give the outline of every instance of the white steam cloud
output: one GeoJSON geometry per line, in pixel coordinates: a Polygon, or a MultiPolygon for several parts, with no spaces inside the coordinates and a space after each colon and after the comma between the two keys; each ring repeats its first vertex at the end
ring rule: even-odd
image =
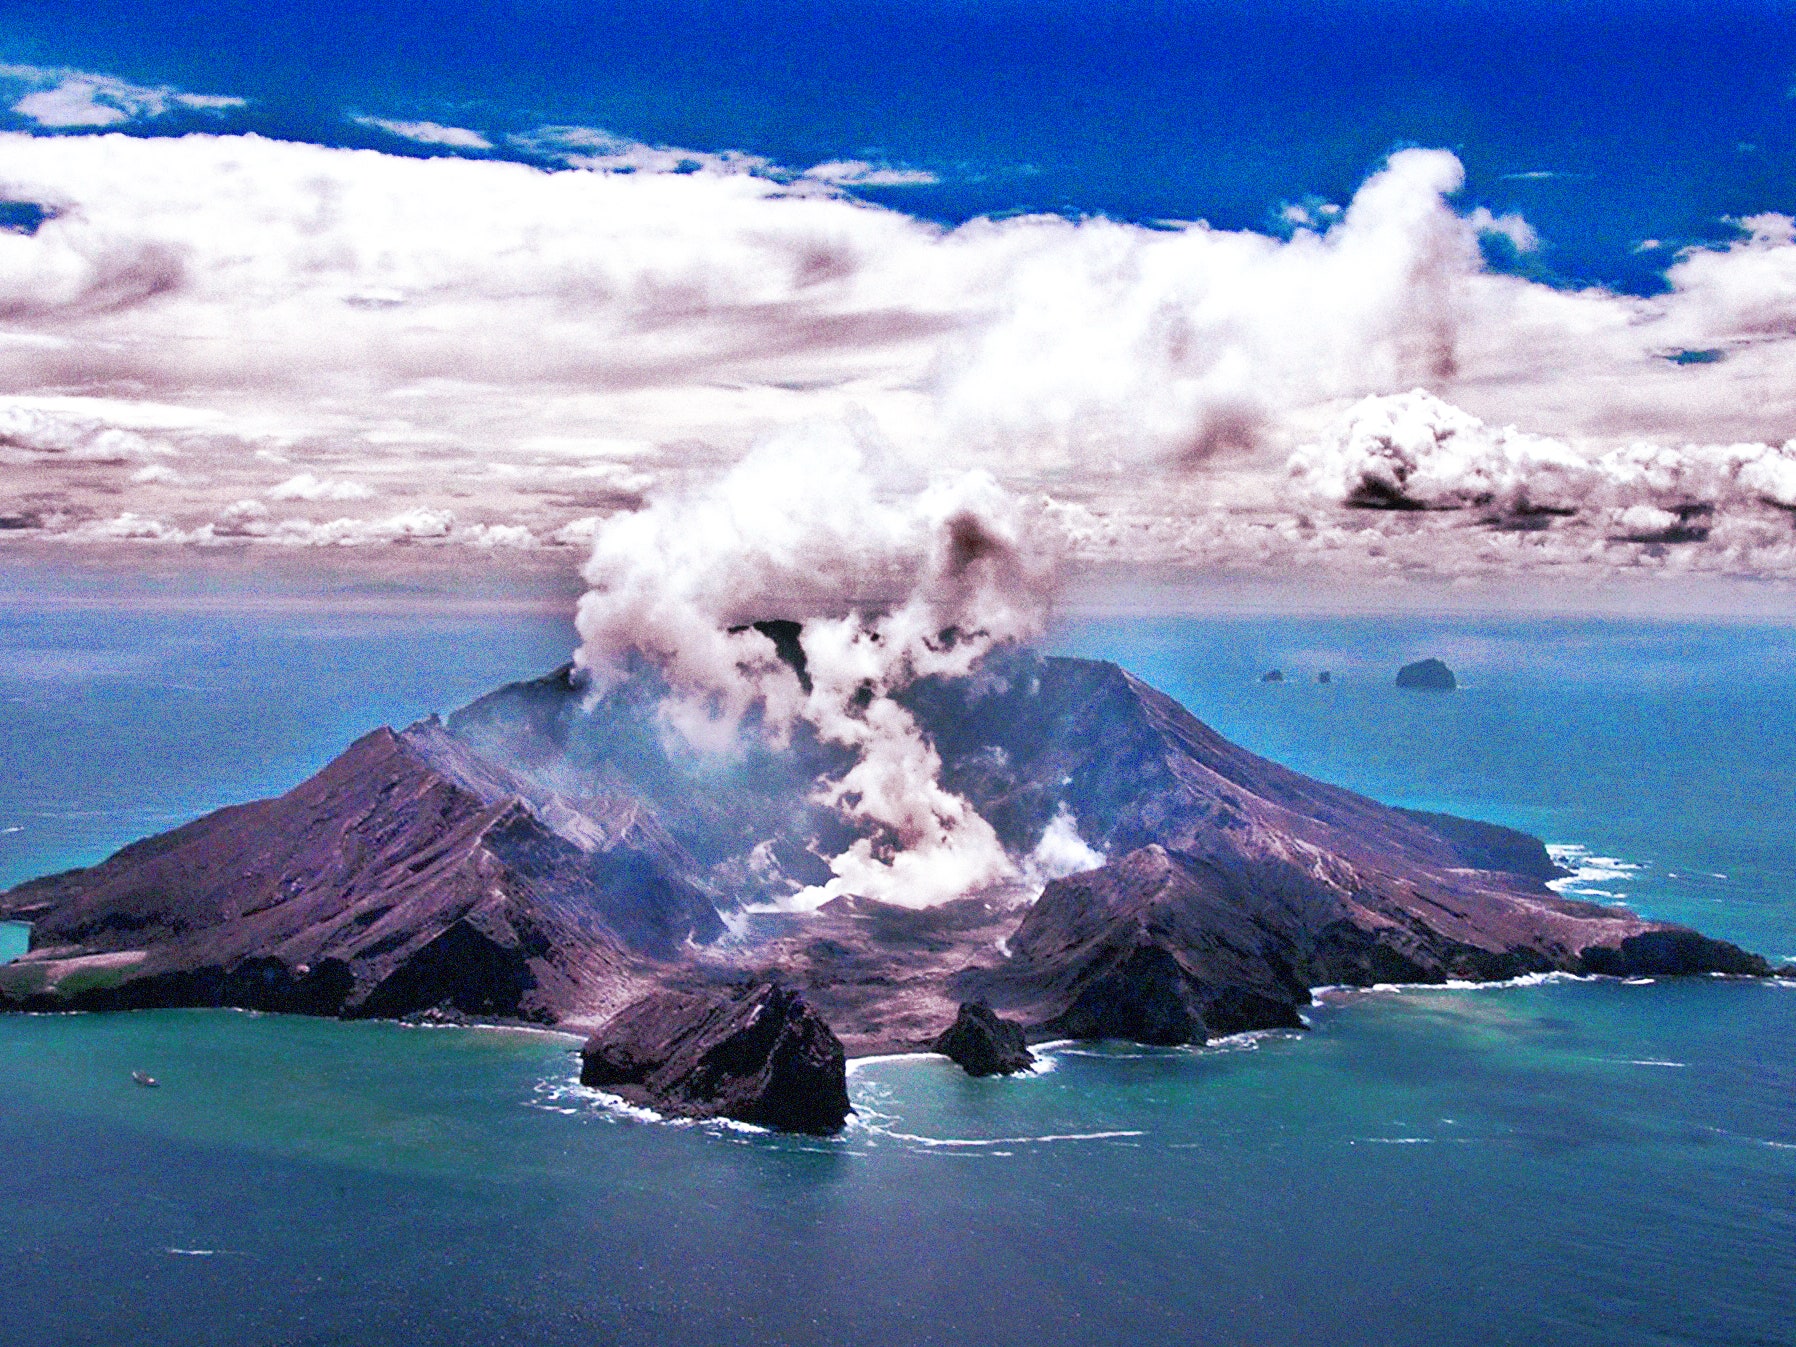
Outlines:
{"type": "Polygon", "coordinates": [[[1025,881],[1031,890],[1037,891],[1053,880],[1100,867],[1105,863],[1105,856],[1085,842],[1078,830],[1076,818],[1067,804],[1062,802],[1023,866],[1025,881]]]}
{"type": "Polygon", "coordinates": [[[816,798],[870,831],[829,862],[835,878],[794,897],[794,906],[813,906],[844,893],[920,907],[1017,877],[1017,869],[990,826],[967,802],[940,785],[940,757],[895,695],[920,676],[966,676],[994,646],[1038,633],[1051,596],[1051,550],[1043,547],[1030,513],[983,472],[967,472],[915,486],[883,480],[859,443],[837,430],[790,434],[759,448],[717,482],[694,492],[664,497],[600,527],[585,575],[591,588],[578,605],[579,662],[602,690],[639,657],[657,668],[671,689],[662,710],[670,726],[703,750],[726,753],[748,724],[778,744],[802,721],[823,741],[850,749],[854,762],[839,779],[819,784],[816,798]],[[802,675],[755,622],[801,621],[802,675]]]}

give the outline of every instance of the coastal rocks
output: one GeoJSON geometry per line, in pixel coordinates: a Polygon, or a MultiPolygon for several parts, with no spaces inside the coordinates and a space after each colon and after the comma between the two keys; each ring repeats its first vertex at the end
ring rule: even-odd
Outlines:
{"type": "Polygon", "coordinates": [[[1168,950],[1154,944],[1136,947],[1113,966],[1085,984],[1070,1008],[1049,1023],[1051,1030],[1076,1039],[1124,1039],[1145,1044],[1167,1046],[1206,1042],[1207,1037],[1198,985],[1168,950]]]}
{"type": "Polygon", "coordinates": [[[963,1001],[953,1024],[931,1043],[931,1050],[948,1056],[972,1076],[1010,1074],[1030,1069],[1035,1059],[1026,1046],[1022,1025],[998,1017],[986,1004],[963,1001]]]}
{"type": "Polygon", "coordinates": [[[1771,976],[1775,971],[1763,957],[1684,928],[1660,928],[1623,938],[1615,947],[1590,947],[1579,952],[1584,971],[1600,975],[1624,977],[1713,973],[1753,977],[1771,976]]]}
{"type": "Polygon", "coordinates": [[[1142,848],[1100,869],[1051,883],[1011,938],[1012,960],[989,981],[992,998],[1020,1013],[1045,1034],[1085,1039],[1120,1038],[1169,1047],[1255,1029],[1302,1027],[1297,1007],[1309,1002],[1307,987],[1293,971],[1293,951],[1287,937],[1252,912],[1253,896],[1221,868],[1153,846],[1142,848]]]}
{"type": "Polygon", "coordinates": [[[1514,874],[1544,882],[1566,877],[1570,872],[1553,861],[1541,839],[1515,829],[1434,812],[1400,808],[1396,812],[1429,828],[1452,844],[1462,865],[1483,870],[1514,874]]]}
{"type": "Polygon", "coordinates": [[[667,1114],[696,1118],[724,1117],[784,1131],[827,1135],[841,1130],[851,1109],[847,1098],[844,1048],[831,1029],[797,992],[768,981],[737,990],[657,991],[626,1007],[589,1039],[582,1052],[581,1082],[667,1114]]]}
{"type": "Polygon", "coordinates": [[[1397,687],[1415,690],[1449,692],[1456,690],[1457,682],[1452,670],[1438,658],[1427,658],[1403,666],[1398,670],[1395,681],[1397,687]]]}

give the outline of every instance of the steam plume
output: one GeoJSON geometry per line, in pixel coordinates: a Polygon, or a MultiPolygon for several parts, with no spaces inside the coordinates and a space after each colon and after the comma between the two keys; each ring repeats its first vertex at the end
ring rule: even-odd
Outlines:
{"type": "Polygon", "coordinates": [[[841,778],[819,783],[816,798],[868,831],[829,863],[835,878],[795,896],[795,906],[815,905],[844,892],[920,907],[1015,877],[1016,869],[988,822],[940,782],[940,758],[895,695],[921,676],[967,676],[992,647],[1039,633],[1051,598],[1052,551],[1039,541],[1041,519],[980,471],[916,483],[886,472],[843,430],[811,430],[763,445],[715,483],[606,522],[597,534],[578,613],[579,662],[601,691],[623,676],[633,658],[648,661],[669,685],[661,711],[669,727],[701,750],[726,753],[748,731],[783,744],[800,722],[854,756],[841,778]],[[776,645],[779,621],[797,621],[802,663],[776,645]]]}

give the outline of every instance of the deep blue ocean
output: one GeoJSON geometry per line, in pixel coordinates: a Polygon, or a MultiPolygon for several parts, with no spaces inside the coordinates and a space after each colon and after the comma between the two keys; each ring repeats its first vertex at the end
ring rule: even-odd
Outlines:
{"type": "Polygon", "coordinates": [[[1790,0],[1007,0],[418,0],[400,5],[351,0],[0,0],[0,62],[94,71],[140,84],[249,99],[238,112],[165,116],[134,131],[249,130],[285,138],[428,153],[352,118],[427,119],[480,132],[501,156],[522,153],[505,137],[553,124],[601,127],[626,138],[709,151],[743,149],[797,168],[848,156],[932,171],[937,185],[868,191],[881,202],[946,222],[1022,209],[1143,220],[1204,218],[1223,228],[1278,228],[1281,206],[1314,197],[1340,202],[1395,147],[1418,144],[1454,149],[1469,169],[1464,206],[1523,211],[1546,241],[1525,266],[1544,278],[1652,292],[1680,246],[1735,236],[1725,218],[1796,208],[1796,7],[1790,0]]]}
{"type": "MultiPolygon", "coordinates": [[[[854,1071],[855,1125],[829,1143],[647,1121],[611,1112],[577,1088],[570,1038],[209,1012],[0,1018],[0,1344],[942,1343],[1789,1344],[1796,1273],[1796,985],[1697,980],[1331,994],[1310,1012],[1311,1030],[1196,1051],[1089,1045],[1054,1050],[1036,1077],[974,1082],[937,1059],[883,1059],[854,1071]]],[[[1535,829],[1582,868],[1580,885],[1776,955],[1796,955],[1796,627],[1594,621],[1270,618],[1079,622],[1056,634],[1059,649],[1119,659],[1248,747],[1395,803],[1454,810],[1535,829]],[[1428,653],[1448,659],[1464,685],[1448,697],[1398,692],[1396,665],[1428,653]]],[[[400,723],[558,663],[571,642],[561,619],[29,610],[0,612],[0,884],[99,856],[146,831],[296,782],[373,723],[400,723]]]]}

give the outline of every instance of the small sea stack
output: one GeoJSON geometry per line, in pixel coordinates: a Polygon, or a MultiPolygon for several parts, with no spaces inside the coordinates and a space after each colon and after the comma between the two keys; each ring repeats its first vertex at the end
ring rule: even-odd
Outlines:
{"type": "Polygon", "coordinates": [[[948,1056],[972,1076],[1012,1074],[1030,1069],[1034,1062],[1033,1054],[1026,1048],[1023,1026],[1001,1018],[983,1003],[962,1002],[952,1025],[931,1043],[932,1050],[948,1056]]]}
{"type": "Polygon", "coordinates": [[[1445,663],[1437,658],[1428,658],[1401,666],[1397,673],[1395,683],[1397,687],[1406,689],[1439,692],[1450,692],[1456,690],[1457,684],[1455,675],[1445,663]]]}
{"type": "Polygon", "coordinates": [[[1263,674],[1260,681],[1263,683],[1283,683],[1285,680],[1282,671],[1278,669],[1272,669],[1263,674]]]}
{"type": "Polygon", "coordinates": [[[830,1027],[796,991],[769,981],[741,988],[695,991],[659,990],[631,1004],[589,1039],[582,1051],[581,1082],[667,1114],[695,1118],[725,1117],[783,1131],[827,1135],[841,1130],[849,1113],[844,1048],[830,1027]]]}
{"type": "Polygon", "coordinates": [[[1328,685],[1332,683],[1332,675],[1330,670],[1321,670],[1316,677],[1316,682],[1321,685],[1328,685]]]}

